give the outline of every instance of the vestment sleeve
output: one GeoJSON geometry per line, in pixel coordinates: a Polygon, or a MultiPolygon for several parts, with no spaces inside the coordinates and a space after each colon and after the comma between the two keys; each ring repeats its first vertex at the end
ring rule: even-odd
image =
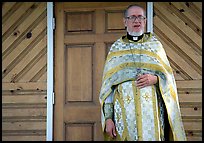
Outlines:
{"type": "Polygon", "coordinates": [[[103,108],[105,116],[105,120],[110,119],[114,118],[113,117],[113,96],[114,96],[113,92],[105,99],[104,108],[103,108]]]}

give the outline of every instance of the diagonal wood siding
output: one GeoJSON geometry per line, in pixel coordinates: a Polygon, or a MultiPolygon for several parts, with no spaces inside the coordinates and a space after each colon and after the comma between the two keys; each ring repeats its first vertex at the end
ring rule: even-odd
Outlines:
{"type": "Polygon", "coordinates": [[[46,141],[46,83],[47,74],[46,70],[47,62],[46,64],[47,56],[47,37],[46,33],[47,17],[46,2],[4,2],[2,5],[2,89],[2,141],[7,141],[11,140],[20,141],[31,140],[46,141]]]}
{"type": "Polygon", "coordinates": [[[193,140],[194,141],[199,140],[197,141],[202,141],[202,3],[200,2],[154,2],[154,32],[161,41],[166,51],[169,60],[174,72],[178,89],[180,103],[182,116],[187,137],[189,141],[193,140]]]}

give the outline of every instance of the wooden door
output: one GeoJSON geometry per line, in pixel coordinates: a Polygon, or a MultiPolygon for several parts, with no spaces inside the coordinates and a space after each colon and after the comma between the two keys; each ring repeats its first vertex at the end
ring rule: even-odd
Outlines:
{"type": "MultiPolygon", "coordinates": [[[[90,141],[103,140],[101,131],[99,95],[101,84],[104,62],[110,45],[121,36],[125,34],[125,31],[122,19],[123,15],[123,11],[131,2],[67,2],[65,3],[55,3],[56,30],[55,31],[55,96],[54,113],[54,140],[80,141],[90,141]]],[[[136,3],[145,7],[147,3],[142,2],[140,3],[136,3]]]]}

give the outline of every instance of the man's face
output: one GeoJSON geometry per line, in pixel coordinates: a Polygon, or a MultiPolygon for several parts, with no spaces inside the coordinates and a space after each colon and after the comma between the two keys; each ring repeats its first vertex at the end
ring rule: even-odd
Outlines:
{"type": "Polygon", "coordinates": [[[128,17],[130,18],[125,18],[124,21],[125,26],[127,27],[127,31],[130,33],[128,34],[133,33],[142,33],[140,34],[144,33],[144,31],[146,24],[146,18],[144,14],[143,9],[139,7],[133,7],[129,8],[127,16],[128,17]]]}

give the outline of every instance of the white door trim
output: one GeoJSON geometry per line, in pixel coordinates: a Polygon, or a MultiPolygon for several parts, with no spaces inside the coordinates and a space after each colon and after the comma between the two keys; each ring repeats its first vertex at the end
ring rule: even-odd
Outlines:
{"type": "Polygon", "coordinates": [[[47,112],[46,129],[46,140],[48,141],[52,141],[53,139],[53,107],[54,102],[53,79],[53,59],[53,34],[54,26],[53,9],[53,2],[47,2],[47,112]]]}
{"type": "Polygon", "coordinates": [[[153,2],[147,2],[147,32],[149,32],[153,33],[153,2]]]}

